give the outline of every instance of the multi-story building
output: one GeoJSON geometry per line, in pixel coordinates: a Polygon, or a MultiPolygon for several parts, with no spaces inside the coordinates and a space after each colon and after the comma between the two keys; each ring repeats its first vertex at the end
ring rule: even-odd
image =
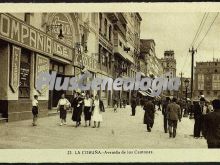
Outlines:
{"type": "Polygon", "coordinates": [[[168,78],[171,78],[176,77],[176,60],[174,56],[174,51],[172,50],[168,50],[170,51],[165,51],[164,54],[164,58],[161,59],[161,60],[163,67],[163,73],[166,74],[167,79],[168,78]]]}
{"type": "MultiPolygon", "coordinates": [[[[168,50],[170,51],[165,51],[164,54],[164,58],[161,58],[161,62],[163,67],[163,73],[164,77],[168,78],[168,79],[176,77],[176,60],[174,56],[175,55],[173,50],[168,50]]],[[[178,92],[176,91],[168,91],[164,92],[165,94],[173,96],[177,96],[178,94],[178,92]]]]}
{"type": "Polygon", "coordinates": [[[141,39],[141,57],[143,61],[142,68],[146,76],[151,77],[159,77],[163,75],[163,68],[159,58],[156,56],[155,49],[155,43],[153,39],[141,39]]]}
{"type": "MultiPolygon", "coordinates": [[[[113,78],[112,71],[113,67],[112,62],[114,55],[113,42],[114,44],[113,36],[114,20],[109,17],[108,13],[99,13],[99,46],[98,61],[99,67],[97,71],[97,77],[104,78],[109,78],[107,77],[113,78]]],[[[106,86],[106,90],[98,91],[98,92],[105,104],[105,105],[109,105],[108,106],[112,104],[112,95],[113,91],[107,90],[107,88],[106,86]]]]}
{"type": "MultiPolygon", "coordinates": [[[[140,57],[139,55],[140,63],[140,70],[142,73],[144,78],[145,77],[149,77],[153,78],[160,77],[163,75],[163,69],[162,65],[160,61],[156,55],[155,50],[155,43],[153,39],[141,39],[140,42],[140,57]]],[[[147,96],[145,95],[151,96],[151,89],[147,90],[149,91],[140,91],[141,94],[145,96],[147,96]]]]}
{"type": "Polygon", "coordinates": [[[211,100],[212,100],[220,96],[220,60],[218,59],[213,59],[213,61],[207,62],[196,62],[195,73],[195,77],[194,82],[195,80],[194,86],[193,97],[198,99],[198,96],[200,96],[202,92],[206,99],[211,100]]]}
{"type": "Polygon", "coordinates": [[[39,95],[40,116],[46,116],[48,113],[48,109],[51,109],[56,106],[61,93],[65,92],[69,96],[71,92],[52,90],[49,91],[47,87],[45,87],[40,91],[36,90],[36,81],[41,71],[48,72],[56,71],[59,77],[78,75],[84,65],[89,70],[94,73],[97,67],[99,35],[98,30],[98,18],[97,14],[67,13],[18,13],[8,14],[0,13],[0,48],[1,52],[0,57],[1,74],[0,85],[0,111],[1,115],[11,121],[27,119],[32,117],[31,110],[31,101],[35,94],[39,95]]]}
{"type": "MultiPolygon", "coordinates": [[[[139,39],[140,35],[140,28],[141,18],[139,14],[137,13],[108,13],[109,18],[113,21],[114,25],[113,34],[114,32],[114,53],[113,66],[114,64],[113,72],[113,76],[114,78],[121,77],[135,77],[137,70],[137,64],[135,60],[137,55],[140,51],[139,39]]],[[[114,95],[113,97],[117,100],[127,100],[127,102],[130,102],[131,96],[131,91],[114,91],[114,95]]]]}

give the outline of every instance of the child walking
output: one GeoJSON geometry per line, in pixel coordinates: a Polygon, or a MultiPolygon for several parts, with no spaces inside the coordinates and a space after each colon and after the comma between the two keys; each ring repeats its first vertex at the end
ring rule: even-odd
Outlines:
{"type": "Polygon", "coordinates": [[[33,124],[32,122],[33,126],[37,126],[38,111],[38,96],[36,95],[34,95],[34,99],[32,101],[32,108],[33,120],[33,124]]]}

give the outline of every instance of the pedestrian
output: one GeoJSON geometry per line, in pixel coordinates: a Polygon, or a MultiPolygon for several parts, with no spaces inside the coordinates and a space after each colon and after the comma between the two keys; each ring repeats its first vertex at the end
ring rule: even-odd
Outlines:
{"type": "Polygon", "coordinates": [[[91,119],[92,105],[92,100],[87,92],[85,99],[84,100],[84,108],[83,106],[84,115],[85,123],[85,127],[87,127],[87,121],[89,121],[89,127],[91,124],[91,119]]]}
{"type": "Polygon", "coordinates": [[[178,118],[180,122],[181,120],[181,111],[180,106],[176,103],[177,99],[175,97],[171,100],[173,101],[169,104],[168,103],[167,110],[167,114],[169,129],[169,137],[172,138],[172,137],[174,138],[176,137],[176,133],[178,118]]]}
{"type": "Polygon", "coordinates": [[[131,104],[132,112],[131,116],[135,116],[136,111],[137,101],[136,97],[134,96],[131,101],[131,104]]]}
{"type": "Polygon", "coordinates": [[[158,110],[161,111],[161,99],[159,99],[158,102],[158,110]]]}
{"type": "Polygon", "coordinates": [[[208,148],[220,148],[220,99],[216,99],[212,101],[212,105],[213,105],[214,112],[208,113],[208,114],[204,116],[204,120],[203,131],[202,131],[205,138],[207,140],[208,148]]]}
{"type": "Polygon", "coordinates": [[[195,121],[194,128],[194,138],[198,139],[201,135],[203,123],[204,116],[207,112],[207,108],[208,109],[206,105],[205,104],[206,101],[204,97],[202,97],[201,96],[200,101],[199,103],[195,103],[194,108],[194,117],[195,121]]]}
{"type": "Polygon", "coordinates": [[[127,102],[125,98],[123,101],[123,107],[126,108],[126,107],[127,102]]]}
{"type": "Polygon", "coordinates": [[[114,98],[113,103],[114,112],[117,112],[118,105],[117,100],[115,100],[114,98]]]}
{"type": "Polygon", "coordinates": [[[78,92],[77,91],[75,99],[73,101],[73,108],[72,119],[75,123],[76,122],[75,128],[76,127],[78,127],[81,123],[81,118],[83,106],[84,102],[83,104],[83,96],[80,96],[82,95],[78,92]]]}
{"type": "Polygon", "coordinates": [[[212,105],[211,101],[207,101],[206,103],[207,109],[207,113],[213,112],[214,110],[213,106],[212,105]]]}
{"type": "Polygon", "coordinates": [[[167,96],[163,103],[162,108],[163,119],[164,131],[165,133],[169,132],[167,131],[168,127],[167,129],[168,122],[167,115],[167,107],[170,102],[170,98],[168,97],[167,96]]]}
{"type": "Polygon", "coordinates": [[[93,128],[96,128],[96,123],[98,123],[97,129],[98,128],[100,127],[100,122],[104,121],[103,120],[102,115],[101,113],[106,111],[105,110],[104,105],[102,100],[100,100],[98,95],[96,95],[95,98],[94,102],[93,105],[94,103],[94,108],[92,116],[92,120],[94,121],[94,125],[93,128]]]}
{"type": "Polygon", "coordinates": [[[66,119],[67,111],[71,104],[70,103],[65,97],[65,96],[64,92],[61,96],[61,99],[58,101],[57,110],[60,111],[60,119],[61,121],[60,126],[64,125],[62,124],[66,125],[67,124],[66,119]]]}
{"type": "Polygon", "coordinates": [[[185,113],[185,110],[186,112],[187,102],[182,101],[184,100],[179,99],[177,102],[177,103],[180,107],[181,111],[181,119],[183,115],[183,108],[185,113]]]}
{"type": "Polygon", "coordinates": [[[33,121],[32,125],[35,126],[37,126],[38,110],[38,95],[34,95],[34,99],[32,101],[32,107],[33,121]]]}
{"type": "Polygon", "coordinates": [[[153,128],[154,120],[154,115],[155,111],[154,104],[152,102],[152,98],[149,97],[148,100],[145,101],[145,106],[144,104],[143,110],[145,111],[144,118],[144,124],[148,125],[147,126],[147,131],[150,132],[151,132],[152,126],[153,128]]]}

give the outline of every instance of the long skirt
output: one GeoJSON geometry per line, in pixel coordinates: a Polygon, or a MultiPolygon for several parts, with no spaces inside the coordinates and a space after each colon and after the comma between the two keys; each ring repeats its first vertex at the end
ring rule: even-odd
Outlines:
{"type": "Polygon", "coordinates": [[[100,112],[99,107],[95,107],[93,112],[92,119],[93,121],[98,122],[102,122],[103,121],[102,114],[100,112]]]}
{"type": "Polygon", "coordinates": [[[61,105],[60,108],[60,119],[66,119],[66,117],[67,111],[63,108],[65,107],[61,105]]]}
{"type": "Polygon", "coordinates": [[[144,118],[144,122],[142,123],[147,124],[148,124],[153,126],[154,122],[154,116],[153,115],[148,113],[145,111],[144,118]]]}
{"type": "Polygon", "coordinates": [[[91,120],[91,112],[90,111],[91,107],[84,107],[84,113],[85,121],[91,120]]]}
{"type": "Polygon", "coordinates": [[[75,107],[73,111],[72,118],[73,121],[80,122],[81,121],[82,107],[75,107]]]}

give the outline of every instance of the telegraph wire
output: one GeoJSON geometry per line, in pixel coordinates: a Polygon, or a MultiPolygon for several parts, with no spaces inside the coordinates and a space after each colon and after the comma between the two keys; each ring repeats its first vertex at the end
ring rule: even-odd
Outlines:
{"type": "MultiPolygon", "coordinates": [[[[192,42],[191,45],[192,47],[196,42],[196,41],[199,37],[200,33],[201,33],[207,19],[209,15],[209,13],[204,13],[204,14],[201,21],[196,33],[192,42]]],[[[183,72],[183,69],[185,65],[188,58],[187,59],[188,54],[187,52],[187,55],[185,57],[184,63],[182,67],[181,72],[183,72]]]]}
{"type": "Polygon", "coordinates": [[[209,13],[205,13],[203,16],[203,17],[198,28],[193,40],[191,44],[191,46],[193,46],[198,38],[202,30],[207,19],[209,15],[209,13]]]}
{"type": "Polygon", "coordinates": [[[213,20],[211,24],[205,34],[201,41],[199,43],[196,49],[198,49],[202,43],[209,32],[214,23],[217,18],[219,14],[219,11],[213,20]]]}

